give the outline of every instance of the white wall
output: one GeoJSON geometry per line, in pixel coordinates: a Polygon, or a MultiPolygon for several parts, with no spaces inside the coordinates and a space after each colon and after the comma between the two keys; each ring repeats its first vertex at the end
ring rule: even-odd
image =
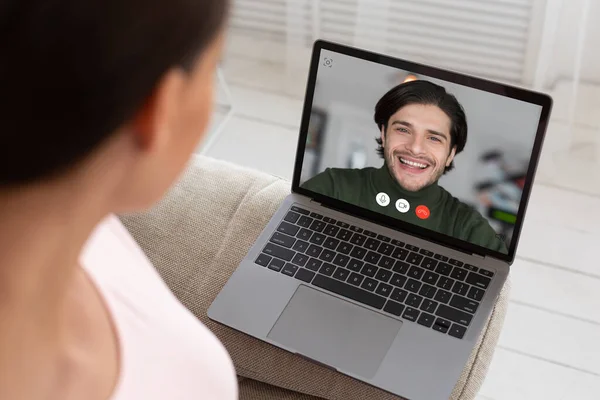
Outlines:
{"type": "MultiPolygon", "coordinates": [[[[585,0],[546,0],[548,7],[553,7],[559,15],[554,45],[551,52],[546,80],[546,85],[550,87],[559,79],[565,79],[569,80],[573,78],[579,29],[583,20],[583,5],[585,0]]],[[[600,84],[600,1],[590,0],[585,33],[585,41],[582,60],[581,79],[593,83],[600,84]]]]}

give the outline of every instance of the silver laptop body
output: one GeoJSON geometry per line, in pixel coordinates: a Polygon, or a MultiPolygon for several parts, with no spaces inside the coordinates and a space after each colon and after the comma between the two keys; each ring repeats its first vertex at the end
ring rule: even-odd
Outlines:
{"type": "MultiPolygon", "coordinates": [[[[437,400],[449,397],[478,339],[509,273],[513,261],[551,107],[551,99],[544,95],[447,71],[320,40],[315,43],[308,83],[292,192],[284,201],[207,311],[210,319],[391,393],[413,400],[437,400]],[[408,224],[377,217],[350,205],[314,195],[299,188],[312,103],[319,68],[328,68],[323,56],[331,54],[354,58],[391,67],[536,104],[540,109],[538,122],[532,135],[532,148],[508,254],[500,254],[432,232],[419,231],[408,224]],[[322,237],[339,239],[340,232],[352,231],[352,237],[361,239],[359,246],[347,238],[350,246],[381,253],[382,258],[395,260],[395,265],[376,265],[378,272],[350,267],[332,260],[347,260],[344,255],[351,256],[337,245],[328,261],[305,255],[306,247],[297,247],[298,235],[314,225],[298,224],[302,220],[316,222],[316,243],[322,246],[322,237]],[[434,274],[441,283],[429,281],[436,293],[420,292],[434,274]],[[457,281],[461,282],[460,296],[454,288],[457,281]],[[385,276],[385,286],[376,278],[385,276]],[[356,276],[366,274],[361,283],[356,276]]],[[[306,243],[315,244],[306,236],[306,243]]]]}

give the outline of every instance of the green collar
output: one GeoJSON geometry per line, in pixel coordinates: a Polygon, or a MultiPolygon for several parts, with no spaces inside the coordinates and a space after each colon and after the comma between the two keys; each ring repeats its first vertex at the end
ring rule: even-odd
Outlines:
{"type": "Polygon", "coordinates": [[[439,186],[437,182],[416,192],[408,191],[401,187],[400,185],[391,174],[386,163],[384,162],[383,166],[375,171],[372,176],[374,185],[377,189],[387,193],[392,199],[405,199],[412,204],[423,204],[430,207],[435,205],[443,199],[443,189],[439,186]]]}

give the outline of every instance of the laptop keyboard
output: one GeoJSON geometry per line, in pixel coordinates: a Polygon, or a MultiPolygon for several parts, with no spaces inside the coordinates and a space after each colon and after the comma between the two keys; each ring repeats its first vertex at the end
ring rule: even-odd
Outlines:
{"type": "Polygon", "coordinates": [[[452,336],[459,339],[463,338],[483,298],[493,276],[491,272],[433,252],[315,213],[293,205],[255,261],[259,265],[390,314],[452,336]]]}

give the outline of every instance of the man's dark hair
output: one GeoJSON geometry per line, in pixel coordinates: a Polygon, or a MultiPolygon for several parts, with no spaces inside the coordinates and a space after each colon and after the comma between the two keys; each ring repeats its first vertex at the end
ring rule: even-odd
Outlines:
{"type": "MultiPolygon", "coordinates": [[[[389,91],[380,99],[375,108],[375,112],[374,119],[380,131],[387,132],[388,123],[391,116],[407,105],[413,104],[434,105],[440,108],[451,120],[451,132],[450,150],[456,145],[456,154],[462,152],[466,144],[468,127],[465,113],[462,107],[455,97],[446,91],[443,87],[427,81],[418,80],[398,85],[389,91]]],[[[381,138],[375,139],[379,145],[377,151],[380,156],[384,157],[384,150],[381,138]]],[[[446,168],[444,174],[454,168],[454,161],[446,168]]]]}
{"type": "Polygon", "coordinates": [[[0,5],[0,84],[2,100],[0,107],[0,187],[26,184],[64,172],[87,156],[139,110],[166,71],[177,66],[188,69],[219,32],[226,21],[229,4],[228,0],[3,0],[0,5]]]}

